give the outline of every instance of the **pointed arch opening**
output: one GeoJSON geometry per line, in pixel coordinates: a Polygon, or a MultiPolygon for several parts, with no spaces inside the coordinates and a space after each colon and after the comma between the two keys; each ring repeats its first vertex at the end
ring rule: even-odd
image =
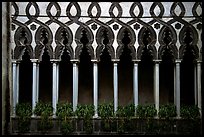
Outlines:
{"type": "Polygon", "coordinates": [[[195,63],[194,65],[195,57],[195,51],[194,51],[192,43],[193,39],[193,34],[188,27],[185,31],[184,37],[183,40],[185,44],[185,49],[183,54],[183,58],[181,64],[181,75],[180,73],[181,80],[180,84],[181,88],[181,105],[194,105],[195,100],[194,89],[195,84],[194,81],[194,71],[195,63]]]}
{"type": "Polygon", "coordinates": [[[82,51],[80,55],[79,72],[79,84],[78,103],[81,104],[93,104],[93,71],[93,65],[91,61],[91,57],[88,52],[88,50],[86,46],[88,44],[89,40],[87,37],[86,31],[84,30],[83,29],[81,40],[80,40],[83,45],[82,51]]]}
{"type": "Polygon", "coordinates": [[[174,42],[174,38],[173,33],[168,27],[166,27],[161,35],[161,39],[160,40],[162,41],[160,46],[163,47],[164,47],[163,50],[161,54],[161,60],[162,60],[160,64],[159,75],[159,85],[160,93],[159,92],[160,99],[159,97],[160,104],[173,104],[174,102],[174,62],[175,54],[173,52],[173,46],[174,45],[170,44],[174,42]]]}
{"type": "Polygon", "coordinates": [[[42,60],[39,64],[39,101],[45,102],[47,103],[51,103],[52,101],[52,65],[50,61],[50,57],[48,53],[48,49],[46,48],[44,48],[44,51],[42,56],[42,60]]]}
{"type": "Polygon", "coordinates": [[[162,56],[162,60],[159,67],[160,67],[159,72],[159,85],[160,93],[159,92],[160,99],[159,97],[160,104],[169,104],[169,103],[173,104],[174,102],[174,66],[172,54],[170,53],[170,49],[166,47],[164,52],[162,56]]]}
{"type": "Polygon", "coordinates": [[[131,41],[131,39],[129,37],[128,31],[124,31],[124,35],[122,41],[123,45],[123,49],[118,66],[118,87],[119,85],[118,89],[119,101],[119,105],[124,106],[128,105],[129,104],[133,103],[133,64],[131,54],[130,48],[129,50],[128,45],[131,41]]]}
{"type": "Polygon", "coordinates": [[[30,62],[30,57],[27,49],[25,49],[25,51],[22,57],[22,60],[19,65],[19,103],[27,103],[31,104],[32,102],[32,70],[33,66],[31,60],[30,62]]]}
{"type": "Polygon", "coordinates": [[[100,57],[100,62],[98,64],[98,80],[99,86],[98,84],[99,90],[98,94],[99,104],[104,103],[113,103],[113,63],[112,63],[110,54],[109,54],[107,46],[110,41],[110,39],[108,37],[108,32],[109,31],[105,30],[103,32],[103,39],[104,39],[102,43],[105,47],[100,57]]]}
{"type": "Polygon", "coordinates": [[[68,53],[66,47],[63,52],[61,57],[61,61],[59,63],[59,100],[60,104],[62,102],[67,102],[72,103],[73,95],[73,82],[72,78],[73,74],[72,67],[73,66],[70,60],[70,57],[68,53]]]}
{"type": "Polygon", "coordinates": [[[143,35],[142,39],[143,45],[143,51],[141,56],[141,60],[138,65],[138,81],[139,99],[139,104],[145,105],[143,104],[154,104],[154,100],[153,83],[153,70],[154,64],[153,59],[153,55],[152,55],[149,47],[152,40],[150,31],[147,28],[142,35],[143,35]]]}

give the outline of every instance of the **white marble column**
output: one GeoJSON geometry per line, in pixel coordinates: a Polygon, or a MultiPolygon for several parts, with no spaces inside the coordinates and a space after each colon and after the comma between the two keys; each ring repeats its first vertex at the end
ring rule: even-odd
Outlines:
{"type": "Polygon", "coordinates": [[[154,70],[154,95],[155,105],[157,112],[158,115],[159,109],[159,66],[160,60],[155,60],[154,63],[155,63],[154,70]]]}
{"type": "Polygon", "coordinates": [[[176,107],[176,67],[174,67],[174,104],[176,107]]]}
{"type": "Polygon", "coordinates": [[[57,72],[57,87],[56,100],[58,104],[59,98],[59,64],[58,62],[56,68],[57,66],[56,70],[57,68],[56,72],[57,70],[56,74],[57,72]]]}
{"type": "Polygon", "coordinates": [[[194,97],[195,105],[197,106],[198,101],[197,90],[197,65],[195,62],[194,67],[194,97]]]}
{"type": "Polygon", "coordinates": [[[19,75],[18,77],[19,73],[19,62],[17,61],[13,61],[12,63],[13,71],[12,69],[13,73],[12,71],[13,75],[13,109],[12,107],[13,112],[13,116],[16,116],[16,112],[15,111],[17,110],[15,109],[17,104],[18,104],[19,98],[19,92],[18,94],[19,90],[18,87],[19,89],[19,75]]]}
{"type": "Polygon", "coordinates": [[[36,79],[37,84],[36,82],[37,87],[36,85],[37,91],[36,95],[37,93],[36,98],[36,103],[38,103],[39,97],[39,63],[37,63],[37,67],[36,65],[37,69],[36,72],[37,70],[36,74],[37,72],[36,77],[37,81],[36,79]]]}
{"type": "MultiPolygon", "coordinates": [[[[37,88],[38,84],[36,83],[38,82],[37,79],[37,67],[38,59],[31,59],[31,61],[33,64],[33,74],[32,89],[32,110],[34,110],[37,103],[37,94],[38,96],[37,90],[38,92],[37,88]]],[[[32,116],[34,117],[36,115],[33,114],[32,116]]]]}
{"type": "Polygon", "coordinates": [[[139,103],[138,104],[139,100],[138,85],[138,62],[140,61],[134,61],[133,72],[133,92],[134,98],[135,112],[136,115],[136,109],[139,103]]]}
{"type": "Polygon", "coordinates": [[[175,80],[176,80],[175,84],[176,94],[176,105],[177,117],[180,117],[180,66],[181,60],[177,60],[175,61],[176,65],[175,68],[176,66],[175,70],[176,68],[175,72],[175,76],[176,76],[175,80]]]}
{"type": "Polygon", "coordinates": [[[98,110],[97,112],[98,108],[98,70],[97,61],[94,61],[93,64],[93,80],[94,84],[93,82],[93,87],[94,95],[93,93],[94,103],[95,113],[94,118],[97,118],[98,116],[98,110]]]}
{"type": "Polygon", "coordinates": [[[73,111],[75,112],[77,107],[78,101],[78,62],[76,61],[72,61],[73,63],[73,111]]]}
{"type": "Polygon", "coordinates": [[[197,88],[198,102],[198,107],[200,111],[200,115],[202,116],[202,101],[201,86],[201,61],[197,61],[197,88]]]}
{"type": "Polygon", "coordinates": [[[58,98],[57,100],[58,94],[58,73],[57,75],[58,71],[57,73],[58,64],[57,60],[51,60],[53,67],[52,82],[52,99],[53,113],[53,117],[56,117],[57,104],[58,102],[57,103],[58,98]]]}
{"type": "Polygon", "coordinates": [[[118,62],[114,61],[113,66],[114,66],[113,70],[114,76],[113,80],[114,86],[114,112],[118,111],[117,110],[118,104],[118,62]]]}

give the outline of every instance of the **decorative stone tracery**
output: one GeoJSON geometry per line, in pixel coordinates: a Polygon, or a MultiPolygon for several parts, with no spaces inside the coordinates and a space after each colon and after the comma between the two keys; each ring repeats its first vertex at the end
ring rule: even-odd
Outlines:
{"type": "MultiPolygon", "coordinates": [[[[11,45],[13,64],[13,73],[14,82],[17,78],[18,71],[16,62],[21,61],[24,51],[27,50],[33,63],[33,77],[38,77],[38,64],[41,60],[44,49],[47,50],[51,60],[53,60],[53,65],[55,77],[58,77],[58,64],[55,62],[61,60],[62,53],[66,50],[68,53],[73,64],[73,79],[74,95],[75,100],[74,105],[76,108],[78,89],[78,68],[77,64],[80,60],[80,56],[83,46],[83,38],[87,38],[86,46],[94,64],[94,80],[95,82],[94,93],[98,93],[98,87],[97,82],[98,80],[97,61],[100,61],[100,56],[105,48],[105,44],[114,64],[114,77],[117,81],[117,64],[123,51],[124,45],[122,41],[124,36],[129,38],[128,48],[130,49],[133,63],[134,61],[134,98],[138,97],[138,70],[137,66],[145,48],[149,51],[155,63],[155,75],[157,81],[159,74],[159,66],[158,61],[161,61],[165,50],[168,48],[176,64],[175,68],[176,70],[175,74],[176,82],[175,92],[177,108],[178,113],[180,110],[180,63],[183,58],[186,48],[190,48],[198,64],[195,68],[197,73],[196,79],[198,83],[196,89],[198,93],[198,105],[201,109],[201,91],[200,76],[201,72],[200,67],[200,63],[202,60],[202,44],[201,40],[202,30],[202,2],[113,2],[42,2],[12,2],[11,15],[12,20],[11,45]]],[[[114,82],[115,88],[114,93],[117,93],[117,82],[114,82]]],[[[33,87],[35,91],[33,95],[38,94],[38,90],[33,87]]],[[[38,79],[33,78],[36,87],[38,79]]],[[[13,103],[15,108],[17,100],[13,99],[15,103],[13,103]]],[[[138,105],[138,99],[135,99],[135,104],[138,105]]],[[[14,88],[13,93],[19,90],[14,88]]],[[[18,93],[14,93],[14,98],[16,97],[18,93]]],[[[52,92],[56,94],[57,89],[56,89],[52,92]]],[[[14,87],[19,84],[15,82],[14,87]]],[[[159,89],[155,88],[157,94],[159,89]]],[[[94,104],[98,105],[96,99],[94,104]]],[[[155,83],[156,88],[159,83],[155,83]]],[[[58,83],[55,83],[55,89],[58,83]]],[[[57,102],[54,103],[55,108],[57,102]]],[[[36,97],[34,100],[38,100],[36,97]]]]}

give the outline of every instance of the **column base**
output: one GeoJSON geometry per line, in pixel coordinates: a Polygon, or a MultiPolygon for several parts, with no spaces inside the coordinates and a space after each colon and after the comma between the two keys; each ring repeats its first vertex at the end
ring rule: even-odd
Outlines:
{"type": "Polygon", "coordinates": [[[98,118],[98,114],[96,114],[92,117],[94,118],[98,118]]]}

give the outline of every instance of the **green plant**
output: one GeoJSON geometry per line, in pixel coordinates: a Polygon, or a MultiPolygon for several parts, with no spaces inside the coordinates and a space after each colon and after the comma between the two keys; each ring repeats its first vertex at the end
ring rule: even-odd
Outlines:
{"type": "Polygon", "coordinates": [[[53,126],[52,118],[49,117],[53,115],[53,108],[51,104],[52,103],[44,103],[40,101],[36,104],[36,106],[34,110],[34,114],[38,115],[36,116],[41,116],[41,118],[40,122],[38,126],[38,129],[42,131],[46,131],[52,128],[53,126]]]}
{"type": "Polygon", "coordinates": [[[56,116],[61,120],[61,127],[60,127],[62,134],[67,135],[73,132],[74,130],[74,129],[71,117],[74,115],[73,110],[72,104],[70,103],[58,103],[57,106],[56,116]]]}
{"type": "Polygon", "coordinates": [[[157,112],[157,111],[154,105],[149,105],[141,106],[143,105],[138,105],[136,109],[136,115],[140,118],[151,118],[155,116],[156,116],[157,112]]]}
{"type": "Polygon", "coordinates": [[[101,103],[103,104],[99,104],[98,108],[98,112],[99,116],[103,119],[109,118],[114,116],[114,110],[113,103],[101,103]]]}
{"type": "Polygon", "coordinates": [[[91,120],[94,114],[94,106],[92,105],[78,105],[75,113],[78,118],[82,118],[84,121],[84,128],[85,132],[89,134],[93,132],[93,125],[92,120],[91,120]]]}
{"type": "Polygon", "coordinates": [[[34,114],[38,116],[42,116],[43,113],[47,115],[52,116],[53,112],[53,108],[51,103],[44,103],[40,101],[36,104],[36,105],[34,109],[34,114]]]}
{"type": "Polygon", "coordinates": [[[19,132],[23,132],[22,133],[29,131],[30,127],[30,124],[32,112],[32,108],[30,104],[26,103],[20,103],[16,105],[16,114],[19,118],[18,125],[19,132]]]}
{"type": "Polygon", "coordinates": [[[176,106],[173,104],[168,104],[164,105],[160,105],[159,112],[158,111],[158,116],[161,118],[166,118],[175,117],[177,115],[176,112],[176,106]]]}
{"type": "Polygon", "coordinates": [[[57,106],[56,116],[61,119],[63,120],[69,117],[74,116],[73,108],[71,103],[58,103],[57,106]]]}
{"type": "Polygon", "coordinates": [[[60,128],[63,135],[67,135],[73,132],[74,132],[74,128],[72,122],[72,120],[65,120],[67,121],[62,121],[61,128],[60,128]]]}
{"type": "Polygon", "coordinates": [[[181,116],[182,118],[191,119],[196,119],[200,117],[199,108],[197,106],[193,105],[191,106],[183,105],[183,107],[182,105],[180,110],[181,116]]]}
{"type": "Polygon", "coordinates": [[[115,123],[114,125],[115,122],[113,118],[115,116],[114,113],[114,108],[113,103],[101,103],[103,104],[99,104],[98,111],[98,113],[102,120],[102,129],[105,131],[110,131],[116,129],[114,127],[115,123]]]}

